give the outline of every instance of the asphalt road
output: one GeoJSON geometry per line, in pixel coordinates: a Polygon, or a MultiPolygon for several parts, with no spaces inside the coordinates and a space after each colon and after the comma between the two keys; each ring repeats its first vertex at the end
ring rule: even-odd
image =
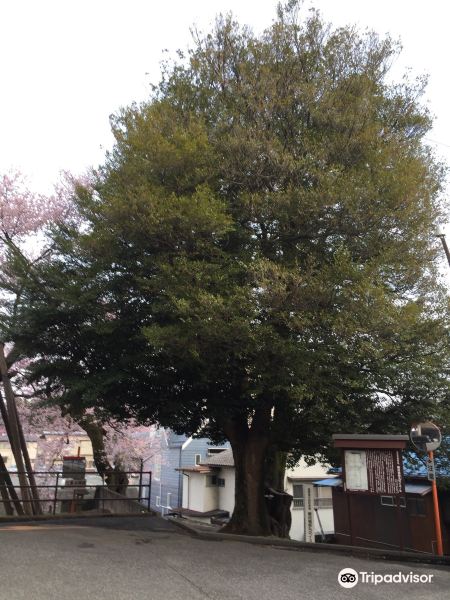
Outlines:
{"type": "Polygon", "coordinates": [[[447,600],[450,596],[450,569],[358,559],[334,554],[287,550],[229,541],[205,541],[192,538],[170,523],[156,517],[145,518],[103,519],[50,523],[1,525],[0,530],[0,600],[127,600],[160,599],[203,600],[207,598],[221,600],[313,600],[364,599],[403,600],[426,599],[447,600]],[[342,589],[336,579],[340,570],[347,567],[374,574],[433,574],[432,583],[358,583],[353,589],[342,589]]]}

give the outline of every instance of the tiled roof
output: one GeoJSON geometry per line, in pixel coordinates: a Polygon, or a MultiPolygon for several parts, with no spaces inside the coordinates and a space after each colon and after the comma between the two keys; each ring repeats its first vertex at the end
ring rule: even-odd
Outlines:
{"type": "Polygon", "coordinates": [[[215,453],[204,460],[200,465],[222,467],[220,466],[234,467],[234,461],[232,451],[231,449],[226,449],[218,453],[215,453]]]}
{"type": "MultiPolygon", "coordinates": [[[[405,477],[412,477],[427,478],[427,469],[426,467],[427,457],[425,453],[419,454],[414,451],[410,451],[403,456],[403,468],[405,477]]],[[[435,469],[437,477],[442,478],[450,478],[450,460],[446,454],[441,455],[437,454],[435,457],[435,469]]]]}
{"type": "Polygon", "coordinates": [[[192,517],[200,517],[204,518],[217,517],[222,517],[227,518],[230,516],[228,511],[220,509],[214,509],[209,511],[203,512],[198,511],[190,509],[180,507],[180,508],[171,509],[170,514],[179,514],[183,516],[192,517]]]}
{"type": "Polygon", "coordinates": [[[212,469],[208,466],[199,465],[195,466],[185,467],[176,468],[175,470],[177,471],[193,473],[207,474],[212,472],[212,469]]]}

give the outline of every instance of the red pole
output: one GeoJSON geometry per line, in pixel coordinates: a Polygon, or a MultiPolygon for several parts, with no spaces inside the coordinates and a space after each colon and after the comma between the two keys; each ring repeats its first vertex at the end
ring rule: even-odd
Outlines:
{"type": "MultiPolygon", "coordinates": [[[[434,513],[434,518],[436,534],[437,542],[437,553],[439,556],[443,556],[443,551],[442,534],[441,527],[439,506],[438,499],[437,488],[435,479],[431,480],[432,488],[433,501],[434,513]]],[[[433,450],[428,452],[429,461],[434,465],[434,454],[433,450]]]]}

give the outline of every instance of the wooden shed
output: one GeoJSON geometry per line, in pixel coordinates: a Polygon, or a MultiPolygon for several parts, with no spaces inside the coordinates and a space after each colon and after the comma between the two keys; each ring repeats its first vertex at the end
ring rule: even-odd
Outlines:
{"type": "MultiPolygon", "coordinates": [[[[334,446],[342,450],[342,476],[338,476],[333,480],[320,481],[318,485],[332,485],[333,507],[336,542],[341,544],[432,553],[436,552],[436,537],[434,521],[431,483],[426,480],[405,480],[403,469],[403,458],[402,453],[408,441],[408,436],[390,435],[370,435],[338,434],[333,436],[334,446]]],[[[448,531],[443,522],[444,553],[449,553],[448,531]]]]}

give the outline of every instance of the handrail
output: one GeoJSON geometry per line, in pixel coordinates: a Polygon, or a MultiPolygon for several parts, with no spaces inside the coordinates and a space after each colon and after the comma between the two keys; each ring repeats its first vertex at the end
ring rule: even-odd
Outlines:
{"type": "MultiPolygon", "coordinates": [[[[106,483],[105,478],[96,472],[76,471],[35,471],[36,484],[34,488],[38,490],[55,490],[51,497],[42,497],[41,501],[50,503],[50,512],[56,514],[57,502],[68,503],[69,510],[63,512],[75,512],[76,506],[80,506],[83,502],[95,500],[95,492],[92,496],[92,490],[103,489],[110,489],[106,483]],[[55,483],[43,482],[39,484],[39,478],[55,477],[55,483]],[[101,481],[88,483],[89,479],[95,477],[101,481]],[[84,498],[87,494],[91,496],[85,500],[84,498]],[[67,480],[71,480],[71,484],[67,485],[67,480]],[[65,497],[60,497],[63,490],[65,497]]],[[[144,500],[150,512],[152,471],[129,471],[114,472],[118,475],[133,475],[139,479],[136,483],[127,482],[125,489],[136,489],[138,495],[127,497],[140,503],[144,500]],[[146,488],[148,490],[147,494],[143,493],[146,488]]],[[[27,493],[21,493],[33,486],[29,484],[23,485],[13,483],[13,487],[17,492],[22,503],[32,503],[33,499],[29,498],[27,493]]],[[[4,506],[9,500],[0,498],[0,507],[4,506]]],[[[122,501],[123,498],[110,498],[107,502],[122,501]]],[[[9,471],[11,477],[21,474],[16,471],[9,471]]],[[[41,497],[47,494],[43,491],[41,497]]],[[[61,509],[66,508],[62,503],[61,509]]]]}

